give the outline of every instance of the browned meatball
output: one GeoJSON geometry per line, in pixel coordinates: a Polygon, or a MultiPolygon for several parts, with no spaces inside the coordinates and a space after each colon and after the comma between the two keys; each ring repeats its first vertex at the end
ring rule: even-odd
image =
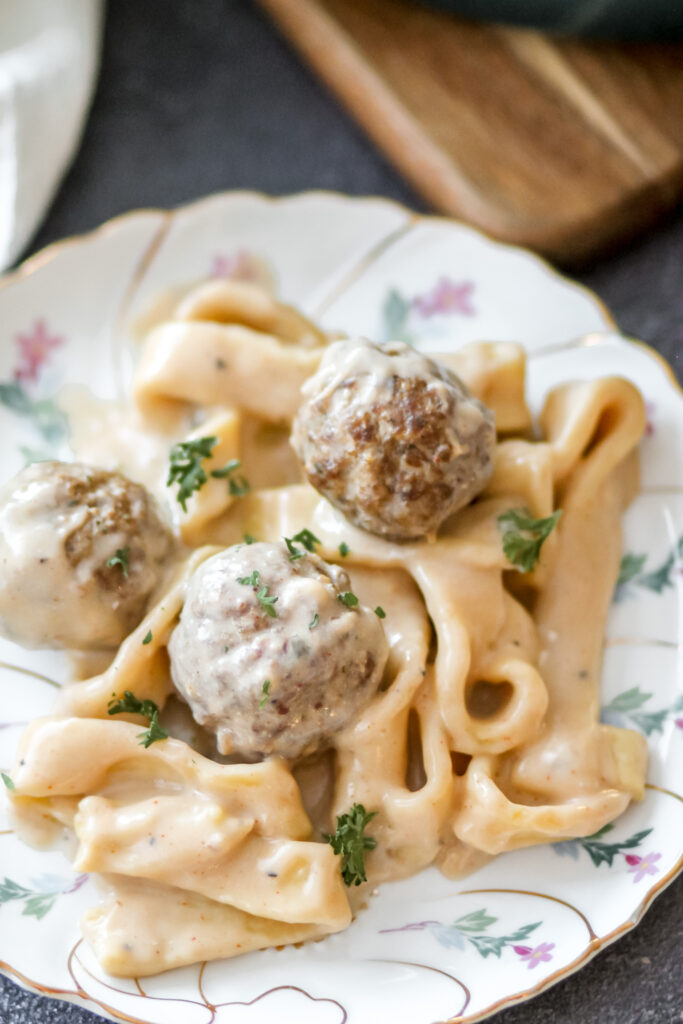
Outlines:
{"type": "Polygon", "coordinates": [[[461,380],[446,367],[398,341],[379,346],[362,338],[334,343],[326,351],[318,371],[303,387],[304,400],[293,423],[292,442],[311,484],[355,524],[371,532],[401,541],[434,534],[446,518],[471,501],[484,487],[492,472],[495,435],[493,412],[472,396],[461,380]]]}
{"type": "Polygon", "coordinates": [[[332,735],[357,717],[377,691],[388,655],[388,646],[382,625],[374,612],[359,603],[350,591],[349,577],[343,570],[303,551],[293,556],[284,543],[256,543],[228,548],[205,561],[191,577],[179,623],[168,642],[173,682],[190,707],[197,722],[216,734],[219,752],[254,760],[274,753],[291,759],[329,745],[332,735]]]}
{"type": "Polygon", "coordinates": [[[159,517],[147,490],[118,473],[104,471],[79,463],[43,462],[32,464],[7,483],[0,493],[0,633],[26,647],[68,648],[86,650],[117,646],[141,620],[173,547],[173,538],[159,517]]]}

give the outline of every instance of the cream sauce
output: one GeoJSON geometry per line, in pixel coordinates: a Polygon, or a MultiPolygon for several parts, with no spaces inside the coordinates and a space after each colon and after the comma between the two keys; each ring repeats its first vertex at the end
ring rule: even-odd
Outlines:
{"type": "MultiPolygon", "coordinates": [[[[384,608],[389,656],[382,686],[367,707],[334,738],[334,750],[321,761],[298,765],[295,782],[287,764],[276,758],[252,765],[216,764],[177,738],[140,747],[141,718],[110,720],[107,702],[126,689],[162,705],[172,691],[167,646],[187,596],[193,571],[218,549],[199,549],[101,675],[63,690],[55,717],[29,726],[13,774],[15,815],[72,823],[78,837],[77,865],[103,874],[103,903],[87,915],[83,929],[106,971],[126,976],[143,975],[192,962],[325,935],[349,924],[349,905],[332,848],[315,840],[304,806],[324,829],[356,800],[378,813],[368,830],[378,845],[367,857],[369,883],[408,876],[435,861],[450,877],[471,869],[495,852],[597,831],[642,792],[645,753],[642,736],[597,724],[600,657],[607,605],[618,566],[620,514],[632,491],[632,454],[644,426],[642,399],[628,383],[610,379],[556,389],[545,404],[540,443],[518,437],[497,445],[494,473],[482,498],[449,521],[434,542],[393,543],[356,529],[308,486],[278,486],[296,482],[296,467],[280,459],[281,429],[260,464],[259,446],[244,423],[292,418],[299,402],[298,385],[318,366],[319,354],[288,339],[263,338],[264,324],[302,325],[273,307],[249,320],[246,298],[231,323],[202,320],[234,308],[235,294],[214,290],[183,299],[185,320],[162,324],[146,343],[135,386],[147,432],[161,410],[184,417],[197,404],[206,416],[237,408],[247,470],[258,483],[250,495],[225,504],[213,518],[197,518],[194,544],[239,544],[245,531],[274,544],[308,526],[320,540],[321,557],[341,563],[362,603],[384,608]],[[544,545],[537,569],[509,585],[511,568],[503,553],[497,519],[504,510],[526,504],[540,517],[558,503],[564,508],[561,525],[544,545]],[[468,696],[478,684],[500,686],[506,698],[492,714],[483,715],[468,696]],[[238,353],[225,388],[214,361],[238,353]],[[515,595],[519,589],[535,597],[532,616],[515,595]]],[[[515,345],[474,346],[447,359],[513,432],[524,433],[531,422],[523,395],[524,361],[515,345]]],[[[138,454],[125,414],[108,419],[112,458],[138,459],[136,471],[153,486],[159,475],[153,441],[138,454]]],[[[384,371],[372,353],[357,351],[372,390],[384,371]]],[[[342,362],[326,369],[329,386],[360,367],[342,362]]]]}

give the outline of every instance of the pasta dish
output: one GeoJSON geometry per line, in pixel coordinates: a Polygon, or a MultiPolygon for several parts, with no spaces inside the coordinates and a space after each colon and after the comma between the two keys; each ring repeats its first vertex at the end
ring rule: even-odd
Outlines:
{"type": "Polygon", "coordinates": [[[549,393],[536,423],[525,401],[525,350],[514,343],[481,342],[433,359],[404,344],[331,337],[257,285],[227,280],[195,285],[156,310],[146,325],[128,403],[81,402],[72,440],[77,463],[40,462],[27,466],[0,494],[0,633],[19,644],[70,651],[74,678],[60,691],[53,714],[28,725],[6,785],[20,834],[36,845],[68,835],[76,870],[96,873],[102,897],[81,922],[84,934],[108,973],[134,977],[263,948],[321,938],[349,926],[368,888],[412,875],[431,864],[456,878],[506,850],[595,833],[643,796],[647,751],[641,734],[598,722],[603,632],[621,556],[621,514],[638,489],[637,446],[644,428],[643,400],[634,386],[619,377],[566,382],[549,393]]]}

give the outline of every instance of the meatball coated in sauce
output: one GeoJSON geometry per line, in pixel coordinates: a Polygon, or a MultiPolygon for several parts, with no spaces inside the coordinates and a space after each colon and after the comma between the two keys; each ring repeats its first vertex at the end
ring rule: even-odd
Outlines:
{"type": "Polygon", "coordinates": [[[228,548],[205,561],[190,579],[180,621],[171,636],[169,646],[173,681],[199,723],[216,734],[219,752],[254,760],[275,753],[291,760],[327,746],[333,734],[356,718],[378,689],[389,652],[382,626],[374,612],[360,604],[350,607],[339,598],[350,591],[346,572],[309,553],[293,559],[285,544],[256,543],[228,548]]]}
{"type": "Polygon", "coordinates": [[[150,596],[160,581],[163,567],[172,550],[173,538],[159,517],[148,491],[119,474],[76,463],[42,462],[28,466],[0,490],[0,634],[26,647],[90,650],[117,646],[143,619],[150,596]],[[124,564],[107,562],[121,551],[124,564]]]}
{"type": "Polygon", "coordinates": [[[495,431],[493,413],[474,397],[451,370],[398,341],[379,346],[362,338],[334,343],[326,351],[317,373],[302,388],[304,399],[293,424],[292,442],[311,484],[357,526],[390,539],[407,540],[435,534],[443,521],[471,501],[484,487],[492,472],[495,431]]]}

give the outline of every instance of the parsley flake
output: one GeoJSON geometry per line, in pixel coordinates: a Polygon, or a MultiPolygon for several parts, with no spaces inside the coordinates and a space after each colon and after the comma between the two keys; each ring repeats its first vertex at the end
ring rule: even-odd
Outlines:
{"type": "Polygon", "coordinates": [[[359,885],[367,880],[364,858],[365,851],[375,849],[377,844],[376,838],[364,835],[364,829],[378,812],[366,812],[363,805],[354,803],[349,811],[337,817],[337,826],[334,834],[323,833],[323,838],[332,846],[334,853],[342,857],[341,874],[346,886],[359,885]]]}
{"type": "Polygon", "coordinates": [[[232,459],[222,468],[211,471],[211,476],[218,479],[223,479],[228,478],[229,493],[233,496],[238,497],[243,496],[250,492],[250,485],[247,479],[243,475],[233,476],[234,471],[240,467],[241,463],[239,459],[232,459]]]}
{"type": "Polygon", "coordinates": [[[243,585],[248,586],[258,586],[260,574],[258,570],[254,570],[249,576],[239,577],[237,578],[237,582],[243,585]]]}
{"type": "Polygon", "coordinates": [[[257,593],[257,598],[263,611],[269,616],[275,618],[277,617],[277,612],[274,607],[275,603],[279,600],[277,596],[268,596],[268,585],[263,585],[257,593]]]}
{"type": "Polygon", "coordinates": [[[263,708],[267,702],[271,683],[268,679],[263,682],[262,689],[263,696],[258,705],[259,709],[263,708]]]}
{"type": "Polygon", "coordinates": [[[187,512],[187,500],[207,482],[207,474],[202,465],[203,461],[211,456],[212,450],[218,442],[218,437],[210,436],[189,441],[179,442],[170,449],[170,466],[166,486],[170,486],[175,483],[179,485],[177,495],[177,499],[184,511],[187,512]]]}
{"type": "Polygon", "coordinates": [[[386,613],[382,607],[378,605],[374,610],[377,617],[381,619],[385,619],[386,617],[386,613]]]}
{"type": "Polygon", "coordinates": [[[2,771],[1,776],[3,781],[6,787],[9,791],[15,791],[15,785],[11,777],[6,773],[2,771]]]}
{"type": "Polygon", "coordinates": [[[154,742],[168,738],[168,733],[160,726],[158,721],[159,709],[156,703],[151,700],[139,700],[131,691],[125,690],[123,698],[117,700],[115,696],[108,703],[108,714],[113,715],[125,713],[139,714],[149,719],[149,728],[138,735],[141,745],[147,748],[154,742]]]}
{"type": "Polygon", "coordinates": [[[150,629],[142,641],[142,645],[147,645],[152,642],[153,636],[152,632],[150,629]]]}
{"type": "Polygon", "coordinates": [[[309,530],[305,528],[294,535],[293,540],[300,543],[310,552],[315,552],[315,544],[320,545],[322,542],[309,530]]]}
{"type": "Polygon", "coordinates": [[[289,560],[292,561],[305,557],[306,552],[297,548],[292,538],[284,537],[285,542],[289,553],[289,560]]]}
{"type": "Polygon", "coordinates": [[[338,598],[342,603],[348,607],[354,607],[358,605],[359,601],[356,595],[349,591],[338,594],[338,598]]]}
{"type": "Polygon", "coordinates": [[[309,630],[313,629],[318,625],[319,621],[319,614],[316,612],[308,626],[309,630]]]}
{"type": "Polygon", "coordinates": [[[502,540],[503,551],[508,560],[523,572],[531,572],[539,558],[542,545],[557,524],[562,514],[562,510],[558,509],[549,517],[534,519],[528,509],[520,508],[507,511],[498,517],[498,524],[503,533],[502,540]]]}
{"type": "Polygon", "coordinates": [[[107,567],[112,568],[116,566],[120,567],[124,577],[128,579],[129,572],[130,548],[128,547],[122,549],[117,549],[115,553],[107,562],[107,567]]]}
{"type": "Polygon", "coordinates": [[[338,549],[341,557],[345,557],[349,554],[350,550],[349,545],[343,541],[339,544],[338,549]]]}
{"type": "Polygon", "coordinates": [[[251,488],[247,479],[242,474],[238,477],[231,477],[228,482],[230,496],[241,497],[249,493],[251,488]]]}
{"type": "Polygon", "coordinates": [[[249,533],[244,533],[243,538],[245,544],[250,545],[254,543],[255,542],[255,538],[249,533]]]}
{"type": "Polygon", "coordinates": [[[290,562],[304,557],[304,552],[299,550],[296,546],[297,543],[302,545],[309,553],[315,553],[315,545],[323,543],[309,530],[305,527],[291,538],[284,537],[285,542],[290,553],[290,562]]]}
{"type": "Polygon", "coordinates": [[[210,475],[215,478],[222,479],[227,478],[235,469],[239,468],[241,464],[239,459],[231,459],[223,468],[212,470],[210,475]]]}

